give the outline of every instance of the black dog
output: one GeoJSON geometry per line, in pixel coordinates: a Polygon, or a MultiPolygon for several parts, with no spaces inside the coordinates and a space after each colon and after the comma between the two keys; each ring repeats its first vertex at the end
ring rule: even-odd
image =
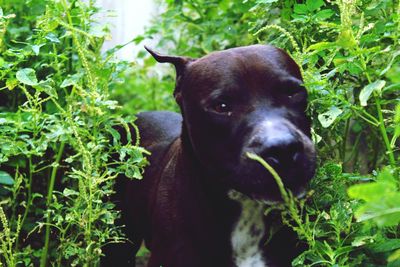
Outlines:
{"type": "Polygon", "coordinates": [[[105,265],[120,266],[124,264],[134,264],[134,256],[143,239],[151,252],[148,267],[239,267],[288,266],[295,255],[286,236],[275,235],[272,241],[265,246],[268,223],[263,216],[264,205],[259,203],[281,200],[278,188],[273,178],[259,163],[247,158],[246,152],[258,154],[273,166],[281,176],[286,187],[296,195],[301,195],[307,183],[313,176],[315,167],[315,151],[310,136],[310,122],[306,115],[307,95],[298,66],[283,50],[271,46],[255,45],[216,52],[199,59],[161,55],[147,49],[157,61],[171,63],[175,66],[177,75],[174,96],[182,112],[182,116],[172,112],[146,112],[138,115],[137,125],[141,133],[141,145],[151,152],[150,165],[145,171],[144,180],[119,182],[117,192],[127,235],[134,244],[121,244],[106,250],[105,265]],[[249,197],[238,201],[233,190],[249,197]]]}

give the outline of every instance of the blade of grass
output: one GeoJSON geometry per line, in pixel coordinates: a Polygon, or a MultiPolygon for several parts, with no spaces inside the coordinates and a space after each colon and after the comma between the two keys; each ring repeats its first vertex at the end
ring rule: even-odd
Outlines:
{"type": "Polygon", "coordinates": [[[289,195],[285,188],[281,178],[278,173],[274,170],[270,164],[269,164],[263,159],[259,156],[253,153],[247,152],[247,157],[253,160],[257,161],[264,167],[269,171],[275,180],[278,186],[282,197],[285,203],[288,204],[290,201],[289,195]]]}

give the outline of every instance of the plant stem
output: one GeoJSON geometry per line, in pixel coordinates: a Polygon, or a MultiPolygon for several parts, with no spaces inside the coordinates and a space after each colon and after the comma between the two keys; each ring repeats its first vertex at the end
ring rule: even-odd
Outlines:
{"type": "Polygon", "coordinates": [[[379,127],[384,141],[389,159],[390,164],[392,167],[396,167],[396,162],[392,148],[389,140],[384,122],[384,120],[381,107],[379,95],[378,97],[376,93],[375,94],[375,100],[378,116],[379,122],[379,127]]]}
{"type": "Polygon", "coordinates": [[[51,202],[52,202],[53,188],[54,190],[55,179],[59,165],[60,160],[64,150],[65,143],[66,142],[62,141],[59,148],[56,158],[56,160],[52,169],[51,175],[50,178],[48,191],[46,204],[47,212],[46,224],[45,237],[45,243],[41,257],[40,263],[40,267],[45,267],[46,265],[48,251],[50,232],[50,211],[49,213],[51,202]]]}
{"type": "MultiPolygon", "coordinates": [[[[29,170],[28,183],[26,186],[28,191],[27,194],[27,202],[23,216],[21,221],[21,225],[24,225],[26,218],[29,212],[30,207],[32,203],[32,180],[34,169],[33,165],[32,164],[32,157],[30,154],[28,158],[29,170]]],[[[19,244],[19,239],[18,236],[15,245],[15,249],[17,249],[19,244]]]]}
{"type": "MultiPolygon", "coordinates": [[[[396,166],[396,162],[393,151],[391,147],[386,128],[384,122],[381,105],[380,102],[380,97],[377,92],[374,92],[375,103],[378,115],[379,127],[389,158],[390,165],[395,168],[396,166]]],[[[371,84],[372,81],[369,75],[366,62],[360,50],[360,47],[357,47],[358,50],[360,61],[369,84],[371,84]]]]}
{"type": "Polygon", "coordinates": [[[346,142],[348,137],[350,126],[349,128],[350,123],[350,119],[348,118],[346,121],[345,125],[345,129],[344,136],[342,142],[341,155],[341,159],[343,163],[345,162],[346,150],[346,142]]]}

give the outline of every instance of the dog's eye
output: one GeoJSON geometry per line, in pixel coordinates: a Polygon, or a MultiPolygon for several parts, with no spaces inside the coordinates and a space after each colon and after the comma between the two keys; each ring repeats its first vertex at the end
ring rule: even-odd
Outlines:
{"type": "Polygon", "coordinates": [[[304,90],[296,90],[298,91],[291,92],[286,96],[292,101],[297,102],[301,102],[306,100],[307,98],[307,92],[304,90]]]}
{"type": "Polygon", "coordinates": [[[213,106],[213,110],[218,113],[224,114],[231,115],[231,109],[230,105],[226,102],[222,101],[217,101],[213,106]]]}
{"type": "Polygon", "coordinates": [[[284,88],[286,89],[281,89],[281,95],[285,98],[289,99],[292,102],[301,102],[306,100],[307,98],[307,91],[303,88],[284,88]]]}

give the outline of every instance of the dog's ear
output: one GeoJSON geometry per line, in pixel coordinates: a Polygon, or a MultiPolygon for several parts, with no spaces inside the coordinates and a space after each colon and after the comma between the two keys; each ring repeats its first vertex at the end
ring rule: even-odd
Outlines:
{"type": "Polygon", "coordinates": [[[174,56],[163,55],[159,53],[154,51],[148,47],[144,46],[146,50],[150,53],[157,62],[162,63],[170,63],[174,65],[176,70],[177,78],[183,75],[186,65],[190,62],[195,60],[193,59],[188,57],[174,56]]]}
{"type": "Polygon", "coordinates": [[[194,61],[196,59],[188,58],[190,57],[173,56],[163,55],[156,52],[146,46],[144,46],[146,50],[150,53],[157,62],[162,63],[170,63],[174,65],[176,70],[176,86],[174,92],[174,94],[175,98],[179,105],[180,105],[181,99],[181,94],[179,88],[179,83],[183,75],[188,64],[189,63],[194,61]]]}

